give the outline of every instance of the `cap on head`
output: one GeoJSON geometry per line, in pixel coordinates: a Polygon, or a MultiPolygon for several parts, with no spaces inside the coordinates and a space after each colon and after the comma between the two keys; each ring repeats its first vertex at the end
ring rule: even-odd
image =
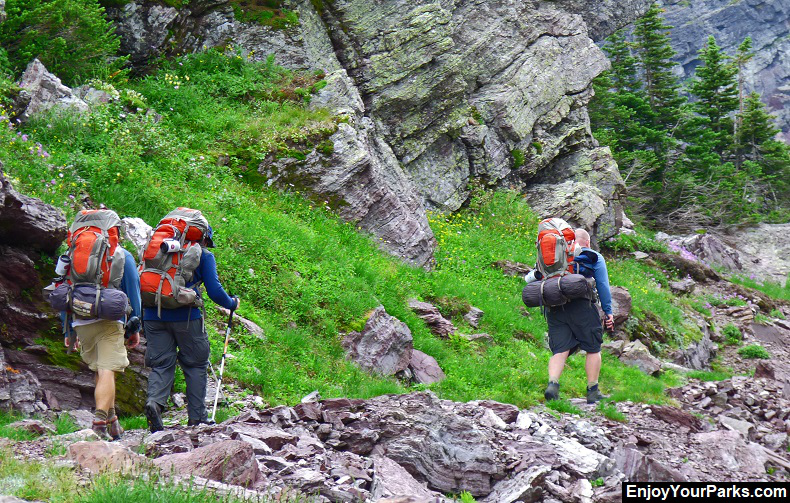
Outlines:
{"type": "Polygon", "coordinates": [[[210,248],[214,248],[215,246],[213,239],[213,230],[211,226],[209,225],[206,232],[204,236],[204,239],[206,247],[210,248]]]}

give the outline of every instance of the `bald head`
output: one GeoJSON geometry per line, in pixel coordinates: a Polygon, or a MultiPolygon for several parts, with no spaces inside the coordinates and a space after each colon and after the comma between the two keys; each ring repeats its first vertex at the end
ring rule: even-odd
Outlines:
{"type": "Polygon", "coordinates": [[[583,247],[590,247],[590,235],[585,229],[579,228],[575,229],[576,243],[583,247]]]}

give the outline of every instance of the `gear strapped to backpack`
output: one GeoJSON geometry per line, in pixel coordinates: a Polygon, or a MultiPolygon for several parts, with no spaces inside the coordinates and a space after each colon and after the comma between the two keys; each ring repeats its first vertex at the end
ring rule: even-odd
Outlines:
{"type": "Polygon", "coordinates": [[[523,290],[522,299],[528,307],[555,306],[563,305],[569,301],[578,298],[595,299],[595,279],[587,278],[579,274],[574,274],[575,233],[568,223],[559,218],[551,218],[539,222],[536,245],[537,253],[536,267],[542,276],[541,280],[528,283],[523,290]]]}
{"type": "Polygon", "coordinates": [[[145,307],[157,307],[158,314],[161,318],[161,308],[172,309],[189,306],[199,306],[203,303],[196,289],[185,286],[191,279],[200,262],[202,251],[200,244],[209,229],[209,223],[199,210],[181,207],[167,214],[158,224],[144,250],[140,268],[141,300],[145,307]]]}
{"type": "Polygon", "coordinates": [[[80,211],[70,229],[67,240],[70,265],[63,281],[53,290],[48,299],[54,308],[78,319],[93,319],[122,320],[128,312],[129,304],[126,294],[119,289],[125,265],[125,256],[123,248],[119,244],[119,230],[121,222],[117,214],[113,211],[105,209],[80,211]]]}

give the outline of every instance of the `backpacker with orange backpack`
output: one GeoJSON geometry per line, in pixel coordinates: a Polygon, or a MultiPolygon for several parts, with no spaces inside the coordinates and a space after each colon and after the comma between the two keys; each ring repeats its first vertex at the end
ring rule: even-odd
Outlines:
{"type": "Polygon", "coordinates": [[[107,209],[98,210],[83,210],[78,213],[68,233],[66,260],[69,266],[48,299],[53,308],[67,313],[67,319],[72,316],[77,319],[101,319],[122,321],[131,309],[126,295],[120,288],[125,262],[124,251],[119,242],[121,220],[115,212],[107,209]]]}
{"type": "Polygon", "coordinates": [[[528,307],[558,306],[577,298],[595,299],[596,294],[594,280],[575,273],[573,261],[577,248],[575,244],[575,233],[567,222],[559,218],[550,218],[539,222],[536,244],[537,252],[536,267],[538,274],[531,273],[531,278],[537,281],[528,281],[522,293],[522,299],[528,307]]]}
{"type": "Polygon", "coordinates": [[[199,210],[180,207],[166,215],[159,223],[155,229],[141,256],[140,277],[142,304],[147,307],[156,307],[161,318],[161,308],[172,309],[189,306],[202,306],[202,300],[195,288],[186,287],[199,265],[202,253],[201,243],[209,229],[208,221],[199,210]]]}

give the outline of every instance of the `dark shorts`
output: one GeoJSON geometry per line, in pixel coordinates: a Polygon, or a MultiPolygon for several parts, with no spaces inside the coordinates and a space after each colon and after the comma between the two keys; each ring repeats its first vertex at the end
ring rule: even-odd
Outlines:
{"type": "Polygon", "coordinates": [[[549,346],[553,354],[558,354],[569,350],[571,355],[580,349],[588,353],[595,353],[600,352],[603,338],[603,326],[597,307],[587,299],[577,299],[556,307],[546,309],[546,317],[548,324],[549,346]]]}

